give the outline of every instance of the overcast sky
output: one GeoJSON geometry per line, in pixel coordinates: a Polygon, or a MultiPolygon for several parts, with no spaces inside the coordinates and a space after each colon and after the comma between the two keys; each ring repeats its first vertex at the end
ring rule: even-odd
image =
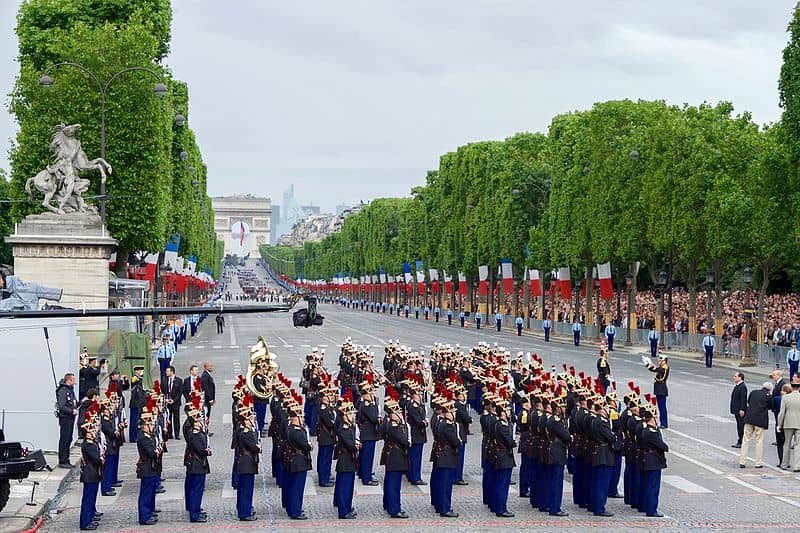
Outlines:
{"type": "MultiPolygon", "coordinates": [[[[759,124],[779,119],[777,82],[794,0],[675,0],[660,3],[647,0],[533,2],[529,0],[365,0],[361,1],[175,0],[171,52],[168,63],[176,77],[189,82],[190,120],[209,168],[209,192],[214,195],[247,192],[268,196],[280,204],[282,191],[294,182],[296,199],[332,210],[335,205],[384,196],[407,195],[411,187],[423,184],[426,170],[438,167],[438,156],[468,142],[504,138],[520,131],[545,131],[554,114],[590,107],[596,101],[625,98],[663,99],[673,103],[731,100],[738,111],[749,110],[759,124]]],[[[0,0],[0,88],[7,95],[16,75],[15,0],[0,0]]],[[[8,169],[7,152],[17,127],[5,108],[0,113],[0,168],[8,169]]]]}

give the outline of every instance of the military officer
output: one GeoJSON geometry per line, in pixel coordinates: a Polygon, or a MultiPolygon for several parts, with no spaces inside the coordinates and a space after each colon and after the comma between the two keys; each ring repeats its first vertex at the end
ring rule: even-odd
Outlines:
{"type": "Polygon", "coordinates": [[[411,445],[411,436],[398,404],[399,395],[392,385],[387,385],[387,398],[384,403],[387,418],[381,422],[381,432],[384,438],[384,444],[380,464],[385,466],[383,507],[390,516],[397,519],[405,519],[409,517],[402,509],[400,494],[401,493],[402,475],[408,471],[408,451],[411,445]]]}
{"type": "Polygon", "coordinates": [[[112,485],[115,480],[116,468],[118,466],[120,446],[122,445],[122,436],[118,425],[115,421],[111,405],[111,399],[114,389],[110,388],[106,390],[106,399],[103,400],[100,427],[102,433],[106,444],[104,465],[101,486],[101,494],[104,496],[113,496],[117,494],[112,485]]]}
{"type": "Polygon", "coordinates": [[[96,403],[86,411],[81,427],[85,432],[85,437],[81,447],[82,458],[80,480],[83,485],[79,525],[81,530],[96,530],[100,518],[96,513],[96,502],[98,487],[102,478],[103,459],[100,446],[98,442],[97,411],[96,403]]]}
{"type": "Polygon", "coordinates": [[[336,410],[333,404],[336,393],[336,387],[330,384],[320,391],[320,403],[318,412],[317,429],[318,448],[317,449],[317,466],[318,482],[321,487],[330,487],[334,486],[331,476],[331,470],[335,441],[336,443],[336,429],[337,417],[336,410]]]}
{"type": "Polygon", "coordinates": [[[410,392],[411,396],[410,401],[406,403],[406,418],[407,422],[410,427],[411,443],[411,447],[409,451],[409,467],[407,477],[409,481],[412,485],[428,485],[423,479],[421,474],[423,447],[425,442],[427,442],[427,433],[428,421],[426,418],[425,407],[422,403],[420,393],[420,386],[415,380],[410,385],[410,392]]]}
{"type": "Polygon", "coordinates": [[[605,395],[611,383],[610,382],[611,368],[608,362],[607,354],[602,347],[600,350],[600,355],[596,363],[598,377],[598,381],[603,385],[603,395],[605,395]]]}
{"type": "Polygon", "coordinates": [[[154,425],[153,414],[148,403],[140,416],[141,422],[141,430],[138,434],[137,447],[139,458],[137,465],[137,477],[140,481],[138,504],[138,520],[140,525],[154,525],[159,519],[154,516],[155,502],[155,494],[158,482],[157,463],[159,457],[154,435],[154,425]]]}
{"type": "Polygon", "coordinates": [[[190,405],[189,417],[186,419],[191,421],[191,432],[187,435],[184,461],[186,468],[186,501],[190,522],[202,523],[207,522],[207,515],[201,511],[206,475],[210,472],[209,457],[212,451],[209,445],[205,426],[201,414],[200,400],[198,396],[190,405]]]}
{"type": "Polygon", "coordinates": [[[615,438],[608,417],[608,413],[601,397],[597,396],[594,402],[594,415],[591,425],[591,436],[594,446],[592,458],[592,467],[591,510],[595,516],[610,517],[614,515],[605,508],[607,500],[611,475],[614,464],[614,458],[612,448],[615,438]]]}
{"type": "Polygon", "coordinates": [[[669,376],[669,369],[668,358],[664,353],[659,353],[659,359],[657,364],[648,365],[648,370],[655,373],[653,390],[657,402],[661,428],[668,428],[668,416],[666,403],[668,394],[667,380],[669,376]]]}
{"type": "Polygon", "coordinates": [[[133,370],[134,374],[131,380],[130,407],[129,430],[129,441],[132,443],[138,441],[138,426],[139,416],[147,401],[147,397],[143,387],[143,380],[144,366],[134,366],[133,370]]]}
{"type": "Polygon", "coordinates": [[[455,388],[455,393],[456,399],[454,404],[455,414],[455,421],[458,425],[459,433],[462,442],[459,450],[458,467],[456,468],[454,485],[468,485],[468,482],[463,479],[464,465],[469,428],[472,422],[472,417],[470,416],[467,404],[467,394],[465,389],[460,385],[455,388]]]}
{"type": "Polygon", "coordinates": [[[258,471],[259,457],[262,450],[259,441],[259,437],[254,426],[254,418],[252,410],[253,400],[252,396],[246,395],[238,409],[240,417],[240,426],[237,433],[237,453],[236,468],[238,476],[237,501],[237,515],[240,521],[252,521],[257,520],[252,505],[253,497],[254,479],[258,471]]]}
{"type": "Polygon", "coordinates": [[[378,427],[382,420],[379,414],[378,408],[373,390],[373,374],[368,373],[360,385],[362,393],[358,408],[357,420],[359,427],[362,446],[359,464],[359,477],[363,485],[375,486],[379,484],[372,471],[373,467],[376,442],[379,438],[378,427]]]}
{"type": "Polygon", "coordinates": [[[645,428],[641,431],[640,446],[642,453],[642,469],[644,476],[643,496],[644,502],[644,510],[647,517],[664,517],[658,510],[658,502],[660,489],[661,471],[667,467],[665,455],[669,450],[668,445],[664,442],[659,429],[655,420],[655,405],[651,403],[644,412],[645,428]]]}
{"type": "Polygon", "coordinates": [[[516,463],[514,459],[514,453],[515,443],[509,420],[509,404],[504,398],[497,402],[496,411],[498,420],[494,427],[494,439],[497,445],[497,450],[495,458],[495,473],[496,479],[494,487],[494,511],[496,516],[505,518],[514,517],[514,513],[508,512],[507,503],[512,471],[516,463]]]}
{"type": "Polygon", "coordinates": [[[454,421],[453,406],[453,397],[449,390],[446,395],[438,401],[442,411],[442,420],[438,423],[436,430],[442,449],[436,458],[435,465],[440,473],[440,478],[436,488],[436,494],[432,494],[436,511],[443,517],[453,518],[458,517],[458,513],[454,512],[451,505],[454,476],[458,461],[458,450],[461,444],[458,428],[454,421]]]}
{"type": "Polygon", "coordinates": [[[355,418],[355,410],[352,400],[352,392],[348,389],[344,394],[339,409],[341,416],[341,421],[336,430],[336,441],[334,453],[336,460],[336,478],[333,503],[337,510],[339,519],[354,519],[357,515],[352,504],[359,449],[361,445],[357,435],[357,429],[354,424],[355,418]]]}
{"type": "Polygon", "coordinates": [[[564,417],[565,411],[565,396],[551,401],[552,416],[547,421],[547,431],[550,436],[550,441],[548,449],[547,463],[549,484],[548,491],[548,509],[549,515],[562,517],[569,516],[561,507],[563,492],[563,481],[564,469],[567,458],[567,449],[570,439],[570,434],[564,417]]]}
{"type": "Polygon", "coordinates": [[[290,415],[286,446],[288,446],[287,476],[284,482],[286,486],[286,509],[289,517],[294,520],[304,520],[308,518],[302,509],[303,495],[307,473],[312,468],[311,453],[313,447],[309,441],[308,431],[303,423],[302,414],[301,397],[296,399],[290,406],[290,415]]]}

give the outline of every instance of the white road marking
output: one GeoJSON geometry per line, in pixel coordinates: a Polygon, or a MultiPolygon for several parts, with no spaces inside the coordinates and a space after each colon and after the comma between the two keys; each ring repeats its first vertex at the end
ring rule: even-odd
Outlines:
{"type": "Polygon", "coordinates": [[[800,508],[800,502],[795,501],[785,497],[779,496],[774,496],[774,498],[783,502],[799,508],[800,508]]]}
{"type": "Polygon", "coordinates": [[[712,493],[714,492],[694,483],[680,476],[674,475],[663,475],[662,478],[663,482],[674,487],[683,493],[692,494],[699,494],[712,493]]]}
{"type": "Polygon", "coordinates": [[[698,417],[706,418],[713,421],[725,424],[735,424],[735,421],[727,417],[722,417],[717,415],[705,414],[699,414],[698,417]]]}
{"type": "Polygon", "coordinates": [[[230,341],[231,345],[237,345],[236,328],[233,320],[229,329],[230,333],[230,341]]]}
{"type": "Polygon", "coordinates": [[[772,494],[768,491],[759,487],[746,482],[733,476],[725,476],[725,479],[740,485],[753,491],[756,492],[767,495],[772,494]]]}
{"type": "Polygon", "coordinates": [[[682,459],[693,464],[709,471],[717,475],[722,475],[723,471],[717,469],[678,452],[671,450],[669,453],[672,455],[682,459]]]}
{"type": "Polygon", "coordinates": [[[685,423],[689,423],[694,422],[694,420],[684,417],[676,415],[670,414],[668,416],[671,422],[672,421],[685,423]]]}
{"type": "Polygon", "coordinates": [[[237,349],[241,347],[238,345],[230,345],[229,348],[233,349],[237,349]]]}
{"type": "Polygon", "coordinates": [[[203,344],[195,346],[196,349],[205,349],[205,345],[201,345],[203,344]]]}
{"type": "Polygon", "coordinates": [[[216,345],[212,346],[212,349],[220,349],[223,347],[220,345],[216,345]]]}
{"type": "MultiPolygon", "coordinates": [[[[670,428],[665,430],[687,439],[700,443],[724,453],[732,456],[739,457],[740,453],[735,452],[701,439],[697,438],[676,430],[670,428]]],[[[772,470],[776,472],[783,472],[778,468],[765,463],[764,467],[772,470]]],[[[753,461],[755,459],[748,457],[749,460],[753,461]]],[[[669,452],[673,454],[675,452],[669,452]]]]}
{"type": "Polygon", "coordinates": [[[227,414],[223,414],[223,425],[232,425],[232,414],[228,413],[227,414]]]}

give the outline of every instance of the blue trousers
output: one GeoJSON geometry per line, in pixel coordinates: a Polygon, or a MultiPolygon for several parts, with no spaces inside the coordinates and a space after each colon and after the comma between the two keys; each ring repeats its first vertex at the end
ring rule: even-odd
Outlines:
{"type": "Polygon", "coordinates": [[[573,337],[575,347],[580,345],[580,341],[581,333],[578,331],[573,331],[573,337]]]}
{"type": "Polygon", "coordinates": [[[462,443],[459,448],[458,466],[455,470],[455,477],[454,481],[463,481],[463,476],[465,455],[466,443],[462,443]]]}
{"type": "Polygon", "coordinates": [[[421,475],[422,459],[424,443],[417,443],[412,445],[409,451],[409,469],[407,474],[407,478],[409,482],[421,481],[422,479],[421,475]]]}
{"type": "Polygon", "coordinates": [[[798,366],[800,365],[800,361],[792,361],[790,360],[788,361],[790,380],[792,379],[794,375],[798,373],[798,366]]]}
{"type": "Polygon", "coordinates": [[[658,349],[658,343],[659,343],[658,339],[650,339],[649,342],[650,342],[650,346],[651,358],[656,358],[658,354],[657,355],[658,349]]]}
{"type": "Polygon", "coordinates": [[[80,527],[82,528],[90,526],[94,515],[99,483],[83,483],[83,494],[81,502],[80,521],[80,527]]]}
{"type": "Polygon", "coordinates": [[[614,339],[615,335],[611,334],[607,334],[607,343],[608,349],[609,351],[613,351],[613,347],[614,339]]]}
{"type": "Polygon", "coordinates": [[[520,336],[522,335],[522,330],[523,326],[521,325],[517,325],[517,335],[520,336]]]}
{"type": "Polygon", "coordinates": [[[316,434],[316,426],[318,411],[317,405],[315,401],[306,401],[304,409],[304,415],[307,427],[310,435],[316,434]]]}
{"type": "Polygon", "coordinates": [[[105,493],[109,492],[113,489],[112,485],[116,480],[118,469],[119,455],[107,455],[103,471],[101,485],[101,492],[105,493]]]}
{"type": "Polygon", "coordinates": [[[189,512],[190,521],[195,522],[199,520],[202,506],[202,500],[204,491],[206,474],[190,474],[186,476],[186,487],[187,509],[189,512]]]}
{"type": "Polygon", "coordinates": [[[545,342],[549,342],[550,338],[550,334],[551,328],[543,328],[544,332],[544,337],[545,342]]]}
{"type": "Polygon", "coordinates": [[[626,456],[625,462],[625,466],[623,474],[624,484],[624,504],[630,505],[632,501],[632,490],[634,483],[632,477],[634,471],[634,467],[631,463],[626,456]]]}
{"type": "Polygon", "coordinates": [[[615,461],[610,478],[608,492],[608,496],[615,496],[619,495],[618,486],[621,473],[622,460],[622,456],[621,451],[615,451],[614,453],[615,461]]]}
{"type": "Polygon", "coordinates": [[[448,325],[452,325],[452,316],[449,316],[447,317],[448,321],[448,325]]]}
{"type": "Polygon", "coordinates": [[[289,473],[287,477],[287,490],[286,509],[290,518],[295,518],[302,514],[303,496],[307,472],[304,471],[300,472],[289,473]]]}
{"type": "Polygon", "coordinates": [[[128,441],[131,443],[136,443],[138,439],[138,432],[139,408],[130,407],[129,428],[129,437],[128,441]]]}
{"type": "Polygon", "coordinates": [[[656,398],[658,407],[659,415],[659,420],[661,428],[668,428],[668,415],[666,403],[668,397],[664,395],[657,395],[656,398]]]}
{"type": "Polygon", "coordinates": [[[440,318],[440,314],[439,313],[435,313],[435,319],[436,323],[438,323],[440,318]]]}
{"type": "Polygon", "coordinates": [[[704,346],[705,358],[705,365],[706,367],[710,368],[712,367],[713,359],[714,347],[712,346],[704,346]]]}
{"type": "Polygon", "coordinates": [[[592,498],[592,506],[591,510],[596,514],[605,512],[605,507],[607,499],[609,483],[613,466],[594,466],[593,471],[592,498]]]}
{"type": "Polygon", "coordinates": [[[483,503],[488,506],[491,511],[494,511],[494,495],[493,488],[495,484],[495,472],[494,465],[486,459],[482,463],[483,470],[482,483],[483,503]]]}
{"type": "Polygon", "coordinates": [[[496,327],[498,332],[502,331],[501,330],[502,325],[502,321],[500,320],[496,320],[496,327]]]}
{"type": "Polygon", "coordinates": [[[549,501],[549,513],[557,513],[561,511],[563,492],[564,465],[548,465],[549,475],[548,473],[549,483],[548,491],[549,501]]]}
{"type": "Polygon", "coordinates": [[[238,460],[238,450],[234,448],[234,457],[231,474],[231,485],[233,489],[238,489],[239,475],[237,471],[236,465],[238,460]]]}
{"type": "Polygon", "coordinates": [[[541,512],[547,512],[550,498],[549,492],[550,478],[550,470],[548,465],[540,464],[536,479],[536,500],[538,508],[541,512]]]}
{"type": "Polygon", "coordinates": [[[660,490],[661,470],[645,471],[645,486],[643,491],[645,502],[644,508],[647,515],[650,516],[656,514],[658,509],[658,502],[660,490]]]}
{"type": "Polygon", "coordinates": [[[166,382],[166,370],[172,363],[172,359],[158,359],[160,370],[160,379],[162,384],[166,382]]]}
{"type": "Polygon", "coordinates": [[[359,458],[359,477],[363,484],[373,479],[373,473],[372,471],[374,459],[375,445],[376,441],[362,441],[362,447],[359,458]]]}
{"type": "Polygon", "coordinates": [[[337,508],[339,519],[353,511],[352,503],[354,490],[355,476],[355,472],[342,472],[336,474],[333,505],[337,508]]]}
{"type": "Polygon", "coordinates": [[[435,466],[435,462],[431,471],[429,483],[429,490],[431,503],[438,512],[438,502],[437,498],[438,492],[438,488],[441,482],[441,473],[439,468],[435,466]]]}
{"type": "Polygon", "coordinates": [[[419,311],[417,311],[419,310],[415,311],[415,319],[417,319],[418,321],[419,317],[419,311]]]}
{"type": "Polygon", "coordinates": [[[639,478],[638,485],[640,493],[638,498],[636,507],[638,511],[644,513],[645,511],[646,499],[645,494],[647,487],[647,481],[646,476],[647,472],[639,470],[639,478]]]}
{"type": "Polygon", "coordinates": [[[318,482],[320,485],[329,483],[331,479],[331,469],[334,445],[318,446],[317,463],[318,482]]]}
{"type": "Polygon", "coordinates": [[[585,507],[585,502],[582,496],[582,481],[584,462],[579,458],[573,458],[573,504],[581,507],[585,507]]]}
{"type": "Polygon", "coordinates": [[[524,452],[521,456],[521,460],[519,472],[519,490],[520,496],[524,494],[529,493],[530,469],[530,459],[524,452]]]}
{"type": "Polygon", "coordinates": [[[481,319],[476,319],[476,329],[480,330],[481,320],[481,319]]]}
{"type": "Polygon", "coordinates": [[[240,474],[237,493],[237,512],[238,518],[247,518],[253,514],[253,506],[252,506],[254,482],[255,474],[240,474]]]}
{"type": "Polygon", "coordinates": [[[465,318],[461,317],[460,318],[460,324],[462,328],[465,326],[465,318]]]}
{"type": "Polygon", "coordinates": [[[536,489],[536,481],[541,468],[537,460],[529,457],[528,460],[528,480],[529,502],[532,507],[537,508],[538,504],[538,495],[536,489]]]}
{"type": "Polygon", "coordinates": [[[391,515],[396,515],[402,511],[401,504],[401,488],[403,471],[386,471],[384,479],[384,509],[391,515]]]}
{"type": "Polygon", "coordinates": [[[494,512],[498,515],[508,512],[507,502],[509,489],[513,468],[496,469],[496,481],[494,485],[494,499],[495,507],[494,512]]]}
{"type": "Polygon", "coordinates": [[[440,481],[437,487],[437,496],[435,499],[435,506],[438,513],[443,514],[450,512],[451,510],[452,489],[454,480],[455,470],[454,468],[439,468],[440,477],[440,481]]]}
{"type": "Polygon", "coordinates": [[[158,483],[158,479],[157,475],[152,477],[144,478],[140,479],[140,487],[138,501],[138,515],[139,523],[143,524],[151,518],[155,502],[155,493],[158,483]]]}
{"type": "Polygon", "coordinates": [[[267,429],[266,424],[266,416],[268,404],[266,402],[262,402],[256,401],[254,404],[254,408],[259,432],[263,431],[267,429]]]}

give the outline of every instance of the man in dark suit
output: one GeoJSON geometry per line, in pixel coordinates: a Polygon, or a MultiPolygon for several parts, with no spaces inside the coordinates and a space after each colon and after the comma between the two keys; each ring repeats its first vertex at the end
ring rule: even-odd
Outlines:
{"type": "Polygon", "coordinates": [[[179,377],[175,376],[175,370],[173,366],[168,366],[165,372],[165,379],[163,388],[165,399],[169,413],[170,424],[171,428],[167,436],[171,434],[173,439],[180,439],[180,431],[181,427],[180,420],[180,416],[183,388],[183,380],[179,377]]]}
{"type": "MultiPolygon", "coordinates": [[[[206,417],[207,423],[210,423],[211,417],[211,408],[215,403],[215,383],[212,374],[215,369],[213,363],[205,362],[204,365],[204,370],[200,377],[201,385],[204,392],[204,403],[206,411],[206,417]]],[[[209,432],[208,435],[213,436],[213,432],[209,432]]]]}
{"type": "Polygon", "coordinates": [[[734,415],[736,420],[738,438],[736,443],[731,447],[736,448],[741,448],[744,429],[744,417],[747,406],[747,388],[744,380],[744,376],[742,372],[735,372],[733,379],[735,385],[731,394],[730,409],[730,413],[734,415]]]}
{"type": "MultiPolygon", "coordinates": [[[[200,379],[199,369],[197,365],[191,365],[189,369],[190,375],[183,380],[183,393],[185,401],[188,402],[190,399],[190,393],[195,387],[194,382],[200,379]]],[[[202,387],[202,381],[201,384],[202,387]]]]}

